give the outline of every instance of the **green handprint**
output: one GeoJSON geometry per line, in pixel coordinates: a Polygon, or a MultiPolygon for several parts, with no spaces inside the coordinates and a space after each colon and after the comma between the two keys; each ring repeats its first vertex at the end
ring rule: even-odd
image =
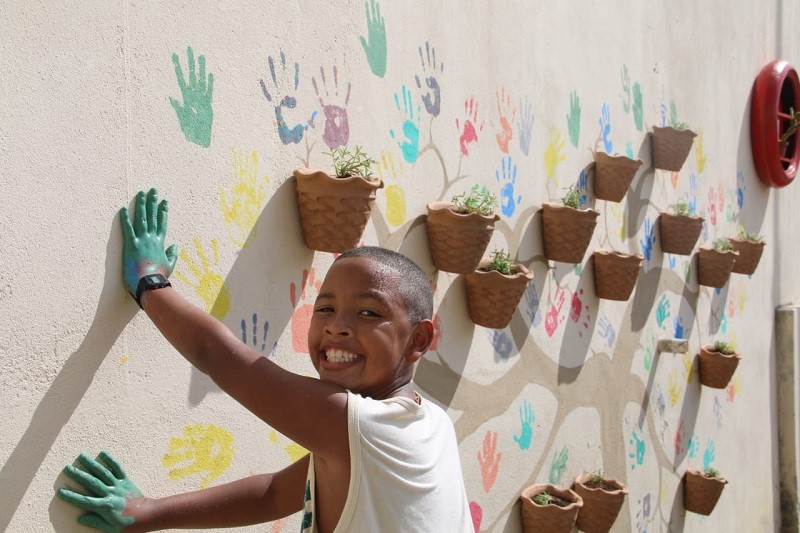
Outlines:
{"type": "Polygon", "coordinates": [[[643,100],[641,86],[637,81],[633,86],[633,112],[635,124],[638,131],[643,131],[644,124],[643,123],[643,100]]]}
{"type": "Polygon", "coordinates": [[[658,328],[662,327],[665,321],[670,315],[670,304],[668,299],[666,295],[662,294],[662,296],[658,304],[656,312],[656,317],[658,328]]]}
{"type": "Polygon", "coordinates": [[[125,515],[127,500],[142,497],[141,493],[133,481],[129,479],[121,466],[106,452],[100,452],[96,460],[83,453],[76,459],[85,470],[80,469],[72,465],[68,465],[63,469],[66,475],[91,494],[87,495],[65,488],[57,490],[57,496],[66,502],[88,512],[78,517],[78,524],[108,533],[117,533],[135,522],[134,517],[125,515]]]}
{"type": "Polygon", "coordinates": [[[182,94],[183,105],[170,96],[170,102],[175,110],[178,120],[187,140],[203,147],[209,147],[211,140],[211,132],[213,120],[213,111],[211,106],[213,91],[213,74],[209,73],[206,80],[205,56],[198,56],[199,76],[195,74],[195,62],[192,48],[188,46],[187,51],[189,82],[187,86],[177,53],[172,55],[176,77],[182,94]]]}
{"type": "Polygon", "coordinates": [[[123,238],[123,251],[122,256],[123,278],[126,289],[135,299],[139,281],[145,275],[158,273],[167,278],[171,275],[177,260],[177,245],[173,244],[165,250],[164,244],[167,227],[168,202],[164,199],[158,204],[158,194],[156,188],[151,188],[147,195],[142,191],[138,192],[135,199],[133,222],[132,224],[126,207],[121,208],[119,213],[123,238]]]}
{"type": "Polygon", "coordinates": [[[567,116],[569,136],[572,145],[577,148],[579,139],[580,129],[580,113],[581,115],[580,100],[576,91],[572,91],[570,95],[570,112],[567,116]]]}
{"type": "Polygon", "coordinates": [[[623,109],[626,114],[630,111],[631,103],[631,88],[629,75],[628,70],[626,65],[623,65],[621,71],[623,94],[622,101],[623,99],[623,109]]]}
{"type": "Polygon", "coordinates": [[[361,36],[360,41],[365,52],[371,71],[377,76],[381,78],[385,75],[386,71],[387,57],[387,45],[385,27],[385,22],[380,12],[380,6],[376,0],[369,0],[365,4],[368,32],[368,40],[361,36]]]}
{"type": "Polygon", "coordinates": [[[564,472],[566,468],[566,464],[568,460],[568,449],[565,445],[561,450],[554,455],[553,463],[551,465],[549,476],[549,482],[554,485],[559,485],[564,472]]]}

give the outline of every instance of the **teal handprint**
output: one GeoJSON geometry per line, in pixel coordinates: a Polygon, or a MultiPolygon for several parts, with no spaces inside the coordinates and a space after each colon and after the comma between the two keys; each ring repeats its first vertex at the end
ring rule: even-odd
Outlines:
{"type": "MultiPolygon", "coordinates": [[[[403,108],[401,109],[399,96],[396,92],[394,95],[394,101],[397,109],[404,112],[407,118],[402,125],[402,130],[405,138],[402,141],[398,140],[398,144],[401,148],[404,160],[409,163],[413,163],[417,160],[419,153],[419,142],[420,134],[419,130],[420,110],[420,106],[417,104],[415,120],[415,111],[411,93],[404,84],[401,91],[403,102],[403,108]]],[[[393,139],[398,138],[392,128],[390,135],[393,139]]]]}
{"type": "Polygon", "coordinates": [[[387,46],[385,26],[385,22],[380,12],[380,5],[374,0],[369,0],[365,5],[368,33],[368,38],[360,37],[360,41],[366,55],[372,73],[381,78],[385,75],[387,62],[387,46]]]}
{"type": "Polygon", "coordinates": [[[695,432],[690,439],[688,445],[688,457],[693,458],[697,456],[699,445],[699,437],[695,432]]]}
{"type": "Polygon", "coordinates": [[[703,457],[703,470],[708,470],[711,466],[715,458],[715,444],[713,440],[709,436],[706,448],[703,457]]]}
{"type": "Polygon", "coordinates": [[[213,118],[212,102],[214,74],[209,73],[206,78],[206,69],[205,58],[202,54],[198,58],[199,76],[196,72],[196,66],[192,47],[187,47],[187,62],[189,81],[187,85],[177,54],[172,55],[175,73],[183,99],[183,105],[170,96],[170,102],[176,113],[182,130],[187,140],[203,147],[210,147],[213,118]]]}
{"type": "Polygon", "coordinates": [[[638,131],[643,131],[644,124],[643,121],[643,100],[641,86],[637,81],[633,86],[633,112],[635,124],[638,131]]]}
{"type": "Polygon", "coordinates": [[[666,320],[670,315],[670,304],[667,295],[663,294],[659,301],[656,312],[656,318],[658,327],[661,328],[666,320]]]}
{"type": "Polygon", "coordinates": [[[625,113],[630,112],[631,102],[631,88],[629,75],[628,70],[626,65],[623,65],[621,71],[623,94],[622,101],[623,99],[623,109],[625,113]]]}
{"type": "Polygon", "coordinates": [[[580,100],[576,91],[572,91],[570,95],[570,112],[567,116],[568,128],[570,141],[573,146],[577,148],[579,139],[580,129],[580,113],[581,115],[580,100]]]}
{"type": "Polygon", "coordinates": [[[519,446],[521,450],[526,450],[530,447],[533,435],[533,430],[532,425],[535,420],[535,413],[527,399],[525,399],[520,409],[520,416],[521,430],[520,435],[514,435],[513,437],[519,446]]]}
{"type": "Polygon", "coordinates": [[[644,439],[639,436],[636,430],[633,430],[629,443],[634,447],[633,451],[627,455],[631,461],[631,470],[635,469],[637,465],[642,465],[644,460],[646,447],[644,439]]]}
{"type": "Polygon", "coordinates": [[[549,482],[554,485],[559,485],[562,477],[567,465],[568,457],[568,449],[565,445],[561,450],[554,455],[554,458],[550,468],[549,477],[549,482]]]}

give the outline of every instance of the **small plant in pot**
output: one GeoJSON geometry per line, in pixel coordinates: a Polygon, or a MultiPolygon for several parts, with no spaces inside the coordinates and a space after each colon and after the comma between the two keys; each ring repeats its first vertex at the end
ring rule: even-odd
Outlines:
{"type": "Polygon", "coordinates": [[[680,171],[687,158],[693,144],[693,141],[697,134],[689,129],[685,123],[675,123],[674,126],[658,127],[653,127],[652,138],[652,163],[654,168],[659,169],[676,172],[680,171]]]}
{"type": "Polygon", "coordinates": [[[723,389],[727,387],[739,363],[741,357],[730,343],[718,340],[712,345],[705,345],[700,348],[698,370],[700,383],[711,388],[723,389]]]}
{"type": "Polygon", "coordinates": [[[427,205],[427,231],[430,249],[435,267],[439,270],[462,274],[470,274],[478,267],[494,230],[494,224],[500,218],[495,212],[497,205],[497,197],[484,186],[476,184],[469,191],[453,197],[451,202],[432,202],[427,205]]]}
{"type": "Polygon", "coordinates": [[[741,274],[752,275],[755,271],[762,255],[765,244],[764,237],[756,233],[749,233],[742,227],[739,231],[738,237],[730,239],[734,249],[739,254],[734,265],[732,272],[741,274]]]}
{"type": "Polygon", "coordinates": [[[638,159],[634,159],[621,155],[610,155],[598,150],[595,154],[594,177],[594,194],[596,198],[614,202],[621,202],[627,192],[631,182],[643,162],[638,159]]]}
{"type": "Polygon", "coordinates": [[[601,249],[593,252],[595,290],[597,297],[608,300],[625,301],[629,299],[637,280],[643,260],[643,255],[633,255],[622,252],[601,249]]]}
{"type": "Polygon", "coordinates": [[[466,275],[467,292],[470,317],[475,324],[485,327],[499,329],[505,328],[509,323],[529,282],[533,279],[533,273],[523,265],[514,262],[504,250],[492,252],[491,257],[485,257],[479,264],[475,271],[466,275]]]}
{"type": "Polygon", "coordinates": [[[548,260],[577,264],[582,262],[586,251],[591,240],[599,212],[592,209],[580,209],[580,199],[584,192],[582,188],[575,188],[571,186],[562,198],[562,205],[554,203],[544,203],[543,208],[543,226],[544,254],[548,260]]]}
{"type": "Polygon", "coordinates": [[[659,215],[659,233],[662,252],[683,255],[691,255],[695,245],[702,231],[704,219],[693,215],[688,203],[680,201],[670,206],[672,213],[664,212],[659,215]]]}
{"type": "Polygon", "coordinates": [[[778,139],[780,154],[783,158],[789,156],[786,152],[790,140],[800,127],[800,111],[795,111],[793,107],[790,107],[789,122],[785,127],[785,129],[778,139]]]}
{"type": "Polygon", "coordinates": [[[593,473],[585,472],[577,477],[571,487],[583,500],[583,505],[578,512],[577,523],[578,529],[586,533],[604,533],[610,530],[618,515],[628,491],[627,486],[619,480],[605,477],[600,470],[593,473]]]}
{"type": "Polygon", "coordinates": [[[700,285],[708,286],[718,288],[723,287],[728,280],[732,271],[738,255],[729,239],[725,238],[716,238],[712,247],[700,247],[698,254],[698,281],[700,285]]]}
{"type": "Polygon", "coordinates": [[[720,476],[719,472],[715,469],[711,468],[701,471],[689,468],[684,475],[684,508],[688,511],[708,516],[713,511],[728,480],[720,476]]]}
{"type": "Polygon", "coordinates": [[[325,171],[302,167],[295,170],[294,176],[303,233],[306,245],[313,250],[331,252],[341,252],[358,245],[371,213],[377,190],[383,187],[383,181],[372,176],[371,167],[375,162],[357,145],[353,150],[346,147],[339,147],[328,153],[332,159],[332,165],[335,171],[333,175],[325,171]]]}
{"type": "Polygon", "coordinates": [[[525,488],[520,495],[523,527],[524,533],[567,533],[573,530],[580,508],[584,505],[582,498],[573,490],[559,487],[549,484],[537,484],[525,488]]]}

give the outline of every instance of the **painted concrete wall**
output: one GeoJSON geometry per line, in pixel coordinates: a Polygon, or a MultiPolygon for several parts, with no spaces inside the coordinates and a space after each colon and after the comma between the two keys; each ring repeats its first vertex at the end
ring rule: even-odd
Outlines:
{"type": "MultiPolygon", "coordinates": [[[[763,64],[778,56],[800,63],[800,46],[791,37],[800,9],[790,3],[730,1],[723,8],[699,2],[429,2],[198,2],[3,2],[0,38],[0,174],[5,208],[0,211],[0,404],[0,530],[74,530],[77,513],[52,497],[65,480],[59,471],[80,452],[111,451],[150,496],[191,490],[282,467],[303,452],[244,410],[174,352],[122,289],[119,270],[121,241],[116,213],[138,190],[155,186],[171,201],[169,240],[182,249],[173,282],[188,299],[212,312],[243,340],[290,370],[311,374],[302,331],[317,287],[333,256],[308,250],[302,241],[291,173],[297,165],[326,166],[325,152],[340,140],[361,145],[379,160],[378,173],[385,183],[363,241],[400,250],[418,261],[436,280],[436,312],[442,338],[419,366],[416,379],[421,394],[447,408],[458,433],[463,468],[476,522],[482,531],[521,531],[517,494],[534,481],[567,485],[581,471],[599,469],[628,483],[630,491],[614,531],[770,530],[778,526],[772,317],[775,305],[799,300],[794,233],[796,186],[775,192],[760,185],[749,148],[749,92],[763,64]],[[463,192],[477,182],[501,196],[501,219],[488,249],[507,248],[536,273],[508,329],[497,331],[471,325],[463,278],[434,270],[425,235],[424,204],[463,192]],[[602,213],[589,250],[611,247],[645,256],[637,287],[628,303],[596,299],[588,254],[582,265],[547,264],[542,254],[540,206],[576,183],[589,185],[586,201],[602,213]],[[707,220],[700,244],[735,234],[740,224],[767,237],[766,253],[753,277],[734,275],[721,291],[698,286],[694,258],[662,254],[655,222],[660,211],[684,198],[707,220]],[[621,205],[593,199],[591,163],[597,150],[634,155],[645,162],[621,205]],[[680,173],[650,169],[650,128],[678,120],[700,133],[680,173]],[[683,513],[680,480],[685,468],[714,466],[731,481],[709,518],[683,513]],[[729,388],[718,391],[699,386],[695,355],[700,345],[717,339],[732,340],[744,356],[729,388]],[[214,82],[200,108],[214,119],[199,124],[179,115],[184,102],[173,60],[188,81],[188,47],[214,82]],[[689,338],[688,355],[657,353],[658,338],[689,338]]],[[[270,525],[272,531],[296,531],[297,518],[270,525]]]]}

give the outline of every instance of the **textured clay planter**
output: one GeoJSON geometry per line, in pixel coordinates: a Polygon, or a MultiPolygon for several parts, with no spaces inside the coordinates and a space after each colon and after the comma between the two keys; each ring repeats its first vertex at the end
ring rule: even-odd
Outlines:
{"type": "Polygon", "coordinates": [[[643,162],[638,159],[634,160],[625,156],[612,156],[603,152],[596,152],[595,157],[594,180],[594,194],[596,198],[614,202],[621,202],[628,190],[631,182],[643,162]]]}
{"type": "Polygon", "coordinates": [[[659,217],[659,233],[662,252],[682,255],[691,255],[695,245],[702,231],[704,219],[700,217],[679,215],[667,213],[662,213],[659,217]]]}
{"type": "Polygon", "coordinates": [[[548,260],[577,264],[582,262],[587,248],[591,240],[599,212],[592,209],[581,210],[557,204],[545,203],[543,207],[543,226],[544,254],[548,260]]]}
{"type": "Polygon", "coordinates": [[[723,389],[727,387],[741,359],[741,355],[737,353],[727,355],[715,350],[713,345],[706,345],[701,347],[699,354],[699,361],[698,370],[700,383],[708,387],[719,389],[723,389]]]}
{"type": "Polygon", "coordinates": [[[520,497],[523,528],[523,533],[566,533],[571,532],[575,524],[579,510],[583,504],[582,498],[572,490],[559,488],[549,484],[540,484],[527,487],[522,492],[520,497]],[[556,505],[538,505],[533,500],[534,496],[545,491],[552,495],[557,496],[572,503],[564,507],[560,507],[556,505]]]}
{"type": "Polygon", "coordinates": [[[603,484],[607,487],[592,487],[584,485],[590,480],[592,474],[582,474],[575,479],[572,488],[583,500],[583,505],[578,512],[577,523],[578,529],[586,533],[605,533],[610,530],[618,515],[628,491],[627,486],[616,479],[603,479],[603,484]],[[614,488],[609,490],[608,486],[614,488]]]}
{"type": "Polygon", "coordinates": [[[631,255],[609,250],[598,250],[593,253],[595,290],[597,297],[608,300],[625,301],[629,299],[637,280],[643,259],[642,255],[631,255]]]}
{"type": "Polygon", "coordinates": [[[764,242],[754,242],[732,238],[730,240],[735,249],[739,254],[734,265],[732,272],[740,274],[752,275],[755,271],[762,255],[765,244],[764,242]]]}
{"type": "Polygon", "coordinates": [[[727,282],[738,256],[738,252],[734,251],[719,251],[712,248],[700,247],[698,254],[698,281],[700,285],[708,286],[718,288],[723,287],[727,282]]]}
{"type": "Polygon", "coordinates": [[[430,249],[435,267],[439,270],[462,274],[470,274],[478,267],[494,230],[494,223],[500,218],[496,214],[486,216],[474,213],[468,214],[461,214],[451,210],[455,205],[449,202],[434,202],[427,204],[427,231],[430,249]]]}
{"type": "Polygon", "coordinates": [[[708,478],[700,471],[693,469],[687,469],[684,476],[684,506],[686,510],[707,516],[712,512],[725,486],[729,482],[724,478],[708,478]]]}
{"type": "Polygon", "coordinates": [[[483,270],[492,263],[492,259],[487,257],[482,260],[476,270],[466,276],[466,280],[469,310],[470,317],[475,324],[488,328],[501,329],[506,327],[509,323],[529,282],[533,279],[533,273],[524,266],[516,263],[512,268],[512,274],[505,275],[497,271],[483,270]]]}
{"type": "Polygon", "coordinates": [[[358,245],[371,213],[377,190],[383,187],[383,182],[378,179],[367,180],[360,177],[337,178],[323,171],[306,168],[299,168],[294,171],[298,204],[305,243],[310,249],[329,252],[342,252],[358,245]]]}
{"type": "Polygon", "coordinates": [[[680,130],[670,127],[654,127],[652,135],[652,163],[654,168],[677,172],[680,171],[692,147],[693,141],[697,134],[688,129],[680,130]]]}

